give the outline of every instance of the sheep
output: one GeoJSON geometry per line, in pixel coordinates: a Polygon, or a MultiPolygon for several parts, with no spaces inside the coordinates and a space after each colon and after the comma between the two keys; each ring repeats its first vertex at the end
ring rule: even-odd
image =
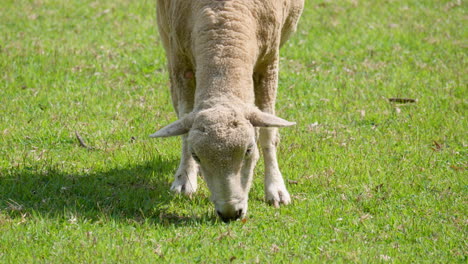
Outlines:
{"type": "Polygon", "coordinates": [[[295,30],[304,5],[304,0],[157,0],[157,20],[160,36],[166,53],[170,78],[172,103],[179,119],[149,136],[158,137],[182,136],[182,148],[181,159],[170,190],[191,196],[197,190],[197,173],[201,173],[211,193],[211,199],[220,218],[225,222],[246,217],[248,205],[248,194],[252,183],[253,171],[259,157],[258,140],[263,153],[265,165],[265,200],[276,207],[281,204],[288,205],[291,199],[278,166],[276,150],[279,140],[278,127],[287,127],[296,124],[275,116],[275,105],[278,77],[279,49],[295,30]]]}

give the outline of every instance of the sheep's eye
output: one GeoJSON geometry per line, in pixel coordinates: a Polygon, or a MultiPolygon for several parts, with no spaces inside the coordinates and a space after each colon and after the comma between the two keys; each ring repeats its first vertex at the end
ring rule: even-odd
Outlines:
{"type": "Polygon", "coordinates": [[[245,154],[245,156],[250,156],[251,155],[253,150],[253,146],[249,146],[246,151],[245,154]]]}
{"type": "Polygon", "coordinates": [[[200,160],[196,154],[192,152],[191,154],[193,158],[196,162],[200,163],[200,160]]]}

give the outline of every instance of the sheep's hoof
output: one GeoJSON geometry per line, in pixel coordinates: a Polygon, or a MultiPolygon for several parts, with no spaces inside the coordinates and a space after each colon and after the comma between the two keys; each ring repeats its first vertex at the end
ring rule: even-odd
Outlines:
{"type": "Polygon", "coordinates": [[[190,198],[194,192],[195,194],[197,187],[197,185],[196,181],[190,181],[187,177],[177,176],[176,179],[172,184],[170,190],[175,193],[178,194],[183,194],[189,196],[190,198]]]}
{"type": "Polygon", "coordinates": [[[291,203],[291,199],[289,194],[285,186],[277,186],[272,184],[266,188],[265,195],[266,193],[266,200],[269,204],[274,206],[275,208],[279,208],[280,204],[287,205],[291,203]]]}

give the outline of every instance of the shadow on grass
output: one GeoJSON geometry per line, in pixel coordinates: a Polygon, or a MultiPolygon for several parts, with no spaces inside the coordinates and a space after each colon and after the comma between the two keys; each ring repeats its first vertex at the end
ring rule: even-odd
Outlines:
{"type": "Polygon", "coordinates": [[[45,217],[56,217],[68,219],[71,215],[93,221],[109,218],[118,221],[135,222],[140,223],[147,222],[159,225],[189,225],[202,222],[217,222],[212,212],[208,210],[203,216],[186,209],[209,203],[206,197],[198,196],[192,200],[182,196],[175,196],[169,192],[171,179],[164,175],[172,175],[177,165],[177,161],[167,161],[158,159],[147,163],[127,168],[114,169],[102,172],[98,171],[80,174],[68,174],[56,169],[52,169],[39,173],[34,169],[23,168],[18,170],[0,171],[0,208],[12,216],[16,216],[24,214],[39,214],[45,217]],[[180,207],[185,205],[185,209],[180,207]]]}

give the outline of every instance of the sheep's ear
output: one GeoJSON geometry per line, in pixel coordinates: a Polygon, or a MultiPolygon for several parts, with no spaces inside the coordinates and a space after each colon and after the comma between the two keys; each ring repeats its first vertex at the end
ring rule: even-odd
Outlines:
{"type": "Polygon", "coordinates": [[[193,122],[193,120],[191,116],[187,116],[174,122],[169,125],[166,126],[154,133],[150,135],[151,138],[164,137],[178,136],[181,135],[188,133],[190,129],[193,122]]]}
{"type": "Polygon", "coordinates": [[[292,126],[296,124],[295,122],[290,122],[288,121],[271,114],[266,113],[259,110],[254,110],[249,114],[247,118],[251,123],[253,126],[258,127],[285,127],[292,126]]]}

